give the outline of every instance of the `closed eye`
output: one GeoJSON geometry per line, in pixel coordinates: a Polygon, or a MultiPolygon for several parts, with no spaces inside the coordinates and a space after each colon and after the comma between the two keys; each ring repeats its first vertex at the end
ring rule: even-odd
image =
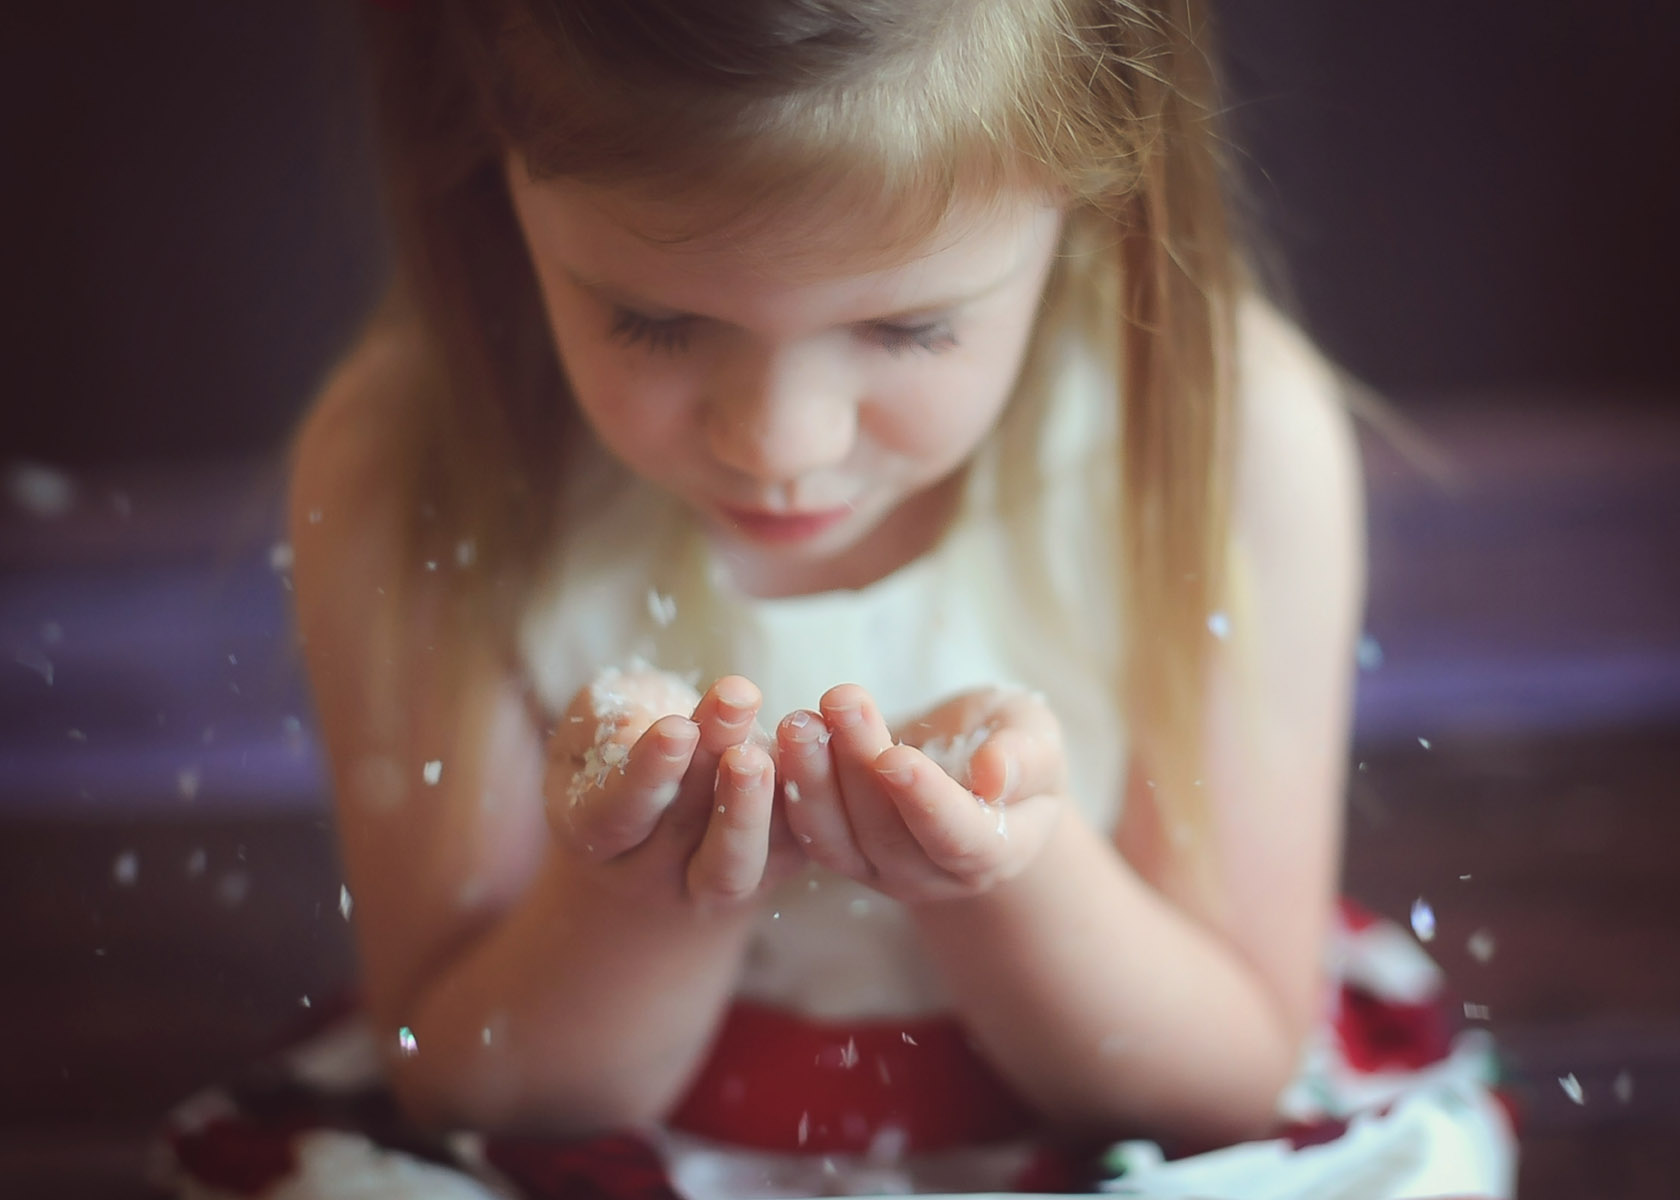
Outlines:
{"type": "Polygon", "coordinates": [[[868,333],[882,348],[895,355],[910,351],[940,353],[956,347],[959,343],[948,320],[941,320],[909,325],[886,322],[873,322],[866,326],[868,333]]]}
{"type": "Polygon", "coordinates": [[[677,353],[687,348],[695,319],[687,316],[656,318],[619,306],[614,306],[609,332],[610,339],[629,346],[642,346],[657,353],[677,353]]]}

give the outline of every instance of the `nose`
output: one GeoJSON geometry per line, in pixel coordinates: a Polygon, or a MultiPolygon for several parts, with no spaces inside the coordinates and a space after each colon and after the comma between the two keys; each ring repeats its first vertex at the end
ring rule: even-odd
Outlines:
{"type": "Polygon", "coordinates": [[[758,483],[789,484],[843,462],[851,453],[856,434],[857,398],[845,368],[817,348],[793,347],[743,357],[715,379],[713,396],[706,407],[706,439],[716,461],[758,483]]]}

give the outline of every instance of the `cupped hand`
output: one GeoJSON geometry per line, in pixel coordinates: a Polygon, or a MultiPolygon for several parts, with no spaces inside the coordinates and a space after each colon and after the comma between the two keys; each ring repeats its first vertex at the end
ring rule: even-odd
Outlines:
{"type": "Polygon", "coordinates": [[[1022,691],[988,689],[962,694],[899,728],[896,740],[868,692],[855,685],[840,685],[824,694],[816,712],[799,711],[783,719],[777,730],[779,761],[788,825],[807,858],[909,904],[977,895],[1016,875],[1037,857],[1064,805],[1067,775],[1059,724],[1041,698],[1022,691]]]}
{"type": "Polygon", "coordinates": [[[561,849],[609,890],[638,901],[728,906],[752,899],[795,868],[801,858],[774,802],[776,779],[768,740],[756,723],[762,697],[751,682],[736,675],[720,679],[702,696],[670,674],[648,668],[605,672],[576,694],[550,740],[544,791],[550,827],[561,849]]]}

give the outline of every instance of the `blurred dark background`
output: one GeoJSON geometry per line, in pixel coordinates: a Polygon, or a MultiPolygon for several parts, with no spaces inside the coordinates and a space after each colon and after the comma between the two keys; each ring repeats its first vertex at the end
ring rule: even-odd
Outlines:
{"type": "MultiPolygon", "coordinates": [[[[1371,594],[1350,794],[1347,891],[1394,918],[1427,897],[1440,925],[1432,949],[1508,1050],[1525,1117],[1525,1197],[1672,1196],[1680,1128],[1680,807],[1671,802],[1680,766],[1680,202],[1680,6],[1664,4],[1224,2],[1220,8],[1251,213],[1306,325],[1334,357],[1388,399],[1364,438],[1371,497],[1371,594]],[[1478,932],[1497,940],[1491,959],[1466,951],[1478,932]],[[1586,1089],[1576,1105],[1556,1083],[1572,1073],[1586,1089]]],[[[289,633],[277,463],[288,430],[380,287],[383,257],[354,57],[355,2],[160,3],[26,6],[10,13],[0,61],[4,159],[6,404],[0,406],[0,1109],[0,1195],[128,1196],[158,1111],[234,1068],[353,975],[319,760],[289,633]]]]}

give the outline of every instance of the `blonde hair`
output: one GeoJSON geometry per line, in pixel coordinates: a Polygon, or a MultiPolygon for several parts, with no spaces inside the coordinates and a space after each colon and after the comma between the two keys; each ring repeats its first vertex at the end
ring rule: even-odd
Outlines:
{"type": "Polygon", "coordinates": [[[1111,272],[1121,369],[1122,544],[1127,570],[1124,697],[1164,815],[1198,827],[1202,710],[1209,653],[1208,618],[1224,601],[1229,506],[1232,320],[1240,270],[1227,225],[1208,25],[1199,0],[848,0],[421,0],[391,12],[367,7],[396,266],[395,286],[376,322],[409,331],[431,382],[413,402],[404,453],[416,512],[413,557],[435,556],[439,539],[473,538],[484,582],[468,620],[507,618],[554,530],[553,482],[575,423],[508,194],[504,163],[516,151],[533,174],[660,188],[663,195],[741,196],[740,221],[838,188],[890,215],[904,245],[935,227],[957,199],[1025,187],[1051,190],[1100,238],[1089,269],[1111,272]]]}

